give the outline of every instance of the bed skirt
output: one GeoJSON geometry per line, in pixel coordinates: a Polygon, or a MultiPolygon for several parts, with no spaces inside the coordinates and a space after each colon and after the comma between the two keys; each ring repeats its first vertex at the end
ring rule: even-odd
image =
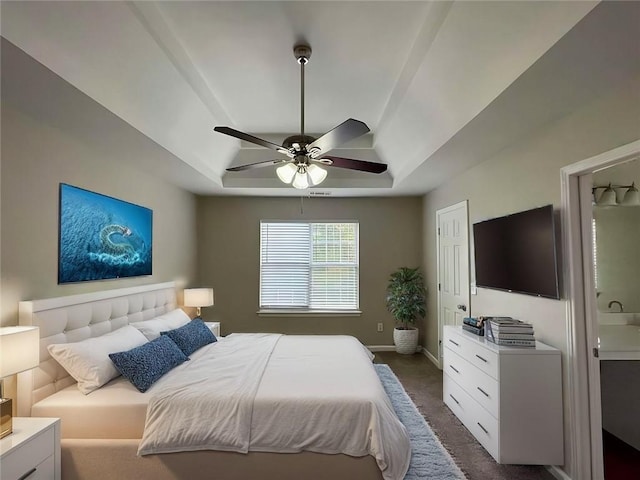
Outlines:
{"type": "Polygon", "coordinates": [[[353,457],[342,454],[333,455],[308,452],[289,454],[254,452],[246,454],[208,450],[137,457],[138,439],[62,439],[62,480],[110,480],[114,479],[161,480],[205,479],[228,480],[258,479],[263,480],[298,480],[302,479],[317,480],[382,480],[382,475],[373,456],[353,457]]]}

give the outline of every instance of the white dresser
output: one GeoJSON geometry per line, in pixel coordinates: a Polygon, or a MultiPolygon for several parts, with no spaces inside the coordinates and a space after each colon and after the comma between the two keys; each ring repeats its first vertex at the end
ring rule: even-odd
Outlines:
{"type": "Polygon", "coordinates": [[[561,358],[559,350],[538,342],[535,349],[529,348],[501,347],[454,326],[444,326],[443,401],[498,463],[519,464],[562,465],[564,461],[563,448],[563,420],[561,358]]]}
{"type": "Polygon", "coordinates": [[[0,440],[0,470],[2,480],[61,480],[61,474],[60,421],[56,418],[20,417],[13,417],[13,433],[0,440]]]}

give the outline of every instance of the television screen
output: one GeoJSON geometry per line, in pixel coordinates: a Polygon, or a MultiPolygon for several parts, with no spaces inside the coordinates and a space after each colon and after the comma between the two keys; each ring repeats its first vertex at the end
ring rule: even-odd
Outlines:
{"type": "Polygon", "coordinates": [[[555,230],[552,204],[542,207],[476,223],[473,226],[476,279],[476,286],[558,299],[559,291],[557,270],[555,230]]]}
{"type": "Polygon", "coordinates": [[[152,274],[152,210],[107,196],[65,184],[60,184],[59,239],[58,284],[147,275],[152,274]]]}

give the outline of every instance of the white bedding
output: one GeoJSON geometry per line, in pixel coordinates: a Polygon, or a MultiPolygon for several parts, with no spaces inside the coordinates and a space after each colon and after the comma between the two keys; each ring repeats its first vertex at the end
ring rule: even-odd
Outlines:
{"type": "Polygon", "coordinates": [[[411,454],[407,432],[395,414],[373,367],[370,354],[355,338],[346,336],[284,336],[273,334],[233,334],[215,343],[204,347],[192,355],[188,368],[177,368],[152,387],[144,433],[139,449],[139,455],[190,450],[213,449],[241,452],[258,451],[290,453],[304,451],[332,454],[342,453],[354,456],[373,455],[385,479],[398,480],[403,478],[407,470],[411,454]]]}

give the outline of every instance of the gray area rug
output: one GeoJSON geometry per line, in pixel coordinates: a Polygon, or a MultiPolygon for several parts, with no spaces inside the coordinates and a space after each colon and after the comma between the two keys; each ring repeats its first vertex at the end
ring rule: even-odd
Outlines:
{"type": "Polygon", "coordinates": [[[404,480],[428,479],[433,480],[458,480],[466,478],[437,438],[388,365],[384,364],[373,364],[376,370],[383,386],[392,403],[398,417],[408,431],[412,450],[412,455],[409,468],[404,480]]]}

